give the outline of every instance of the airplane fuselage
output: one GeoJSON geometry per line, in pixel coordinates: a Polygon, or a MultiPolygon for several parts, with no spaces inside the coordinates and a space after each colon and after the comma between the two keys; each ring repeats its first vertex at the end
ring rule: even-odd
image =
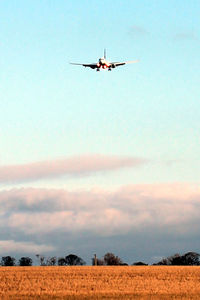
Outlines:
{"type": "Polygon", "coordinates": [[[97,64],[97,68],[98,66],[97,71],[99,71],[101,67],[103,69],[107,69],[111,70],[111,64],[103,57],[104,58],[100,58],[97,64]]]}

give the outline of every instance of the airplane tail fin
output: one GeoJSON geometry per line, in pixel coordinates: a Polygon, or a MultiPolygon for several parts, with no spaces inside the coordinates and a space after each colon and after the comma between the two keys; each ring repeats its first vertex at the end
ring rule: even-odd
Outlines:
{"type": "Polygon", "coordinates": [[[106,49],[104,49],[104,57],[106,60],[106,49]]]}

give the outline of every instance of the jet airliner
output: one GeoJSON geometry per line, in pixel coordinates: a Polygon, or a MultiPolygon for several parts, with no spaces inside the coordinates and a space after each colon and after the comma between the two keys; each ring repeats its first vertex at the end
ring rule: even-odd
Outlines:
{"type": "Polygon", "coordinates": [[[77,65],[81,65],[85,67],[90,67],[88,68],[96,69],[96,71],[100,71],[100,69],[108,69],[108,71],[110,71],[114,68],[127,64],[133,63],[137,63],[139,60],[130,61],[122,62],[110,62],[106,60],[106,49],[104,49],[104,55],[101,59],[100,57],[97,63],[87,64],[75,63],[71,63],[69,64],[77,65]]]}

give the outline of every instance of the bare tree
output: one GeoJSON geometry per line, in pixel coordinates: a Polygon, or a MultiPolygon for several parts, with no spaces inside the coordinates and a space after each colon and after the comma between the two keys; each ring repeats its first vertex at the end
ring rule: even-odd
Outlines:
{"type": "Polygon", "coordinates": [[[104,255],[104,259],[105,265],[122,265],[123,263],[121,259],[117,256],[116,256],[112,253],[107,253],[104,255]]]}
{"type": "Polygon", "coordinates": [[[47,266],[55,266],[56,264],[57,259],[56,256],[51,257],[47,258],[46,263],[47,266]]]}
{"type": "Polygon", "coordinates": [[[46,266],[45,257],[46,256],[41,255],[39,259],[40,259],[40,265],[42,266],[46,266]]]}
{"type": "Polygon", "coordinates": [[[36,254],[36,256],[41,267],[42,266],[46,266],[45,256],[44,255],[36,254]]]}

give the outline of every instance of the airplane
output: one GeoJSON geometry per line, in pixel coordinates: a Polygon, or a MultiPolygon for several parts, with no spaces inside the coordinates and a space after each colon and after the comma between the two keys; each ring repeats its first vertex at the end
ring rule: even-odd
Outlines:
{"type": "Polygon", "coordinates": [[[90,67],[88,68],[96,69],[96,71],[100,71],[100,69],[108,69],[108,71],[110,71],[114,68],[127,64],[133,63],[137,63],[139,60],[130,61],[122,62],[110,62],[106,60],[106,49],[104,49],[104,55],[101,59],[100,57],[97,63],[87,64],[75,63],[71,63],[69,64],[77,65],[81,65],[85,67],[90,67]]]}

